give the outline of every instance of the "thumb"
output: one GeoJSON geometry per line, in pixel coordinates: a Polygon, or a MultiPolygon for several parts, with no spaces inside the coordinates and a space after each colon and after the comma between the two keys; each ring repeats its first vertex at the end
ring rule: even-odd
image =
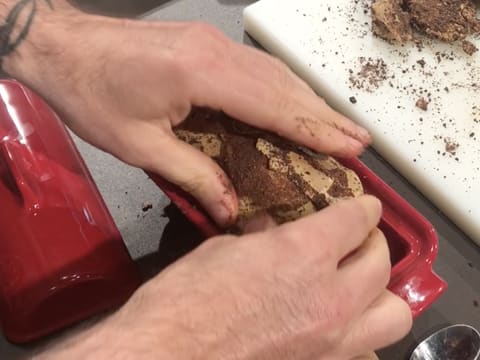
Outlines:
{"type": "Polygon", "coordinates": [[[375,353],[373,351],[372,353],[366,354],[359,356],[353,358],[352,360],[379,360],[379,359],[375,353]]]}
{"type": "MultiPolygon", "coordinates": [[[[179,186],[199,201],[202,206],[220,226],[226,226],[230,225],[235,221],[238,210],[238,203],[234,188],[227,176],[215,161],[203,153],[192,146],[178,139],[172,134],[165,134],[160,141],[156,140],[156,145],[153,151],[154,157],[148,161],[150,170],[161,176],[165,179],[179,186]]],[[[152,151],[149,151],[149,156],[152,156],[152,151]]]]}

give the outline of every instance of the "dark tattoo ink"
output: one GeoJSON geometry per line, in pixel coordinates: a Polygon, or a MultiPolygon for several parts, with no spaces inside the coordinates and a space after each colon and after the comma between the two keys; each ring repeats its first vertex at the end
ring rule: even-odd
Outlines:
{"type": "MultiPolygon", "coordinates": [[[[37,0],[20,0],[12,9],[7,16],[4,22],[4,24],[0,25],[0,66],[2,58],[12,53],[21,43],[27,37],[37,10],[37,0]],[[30,4],[30,12],[29,12],[25,23],[16,37],[12,39],[12,34],[19,19],[19,17],[23,11],[28,10],[30,4]]],[[[51,0],[44,0],[50,8],[53,9],[53,5],[51,0]]]]}

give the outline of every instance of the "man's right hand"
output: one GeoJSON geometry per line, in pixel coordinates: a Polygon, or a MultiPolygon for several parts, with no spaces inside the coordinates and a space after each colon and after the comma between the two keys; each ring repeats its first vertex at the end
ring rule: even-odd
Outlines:
{"type": "Polygon", "coordinates": [[[160,359],[283,359],[301,360],[373,358],[364,355],[399,340],[410,330],[412,319],[407,304],[386,289],[391,267],[387,242],[377,227],[381,214],[381,205],[377,199],[366,196],[358,199],[342,202],[313,215],[279,227],[257,224],[251,228],[249,234],[240,237],[222,236],[211,239],[141,288],[119,312],[76,340],[72,340],[64,347],[47,354],[49,359],[66,355],[70,359],[95,355],[91,358],[160,359]]]}

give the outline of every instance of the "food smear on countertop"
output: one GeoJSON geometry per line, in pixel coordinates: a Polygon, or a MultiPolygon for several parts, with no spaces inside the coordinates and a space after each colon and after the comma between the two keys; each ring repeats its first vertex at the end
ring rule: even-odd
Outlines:
{"type": "Polygon", "coordinates": [[[239,218],[235,230],[239,230],[248,220],[257,215],[267,213],[278,223],[291,221],[312,213],[340,200],[359,196],[363,194],[363,186],[357,175],[331,157],[313,152],[268,132],[243,124],[220,112],[199,108],[195,108],[184,123],[174,130],[177,137],[195,147],[215,160],[230,178],[239,198],[239,218]]]}

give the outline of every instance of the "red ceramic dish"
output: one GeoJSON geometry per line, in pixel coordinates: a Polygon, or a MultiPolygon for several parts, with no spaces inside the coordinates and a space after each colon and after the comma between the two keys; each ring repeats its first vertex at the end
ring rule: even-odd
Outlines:
{"type": "Polygon", "coordinates": [[[30,342],[113,306],[122,304],[140,284],[140,277],[108,210],[72,140],[64,126],[51,109],[35,94],[14,81],[0,81],[0,321],[5,336],[11,341],[18,343],[30,342]]]}
{"type": "MultiPolygon", "coordinates": [[[[380,227],[388,239],[393,264],[389,288],[408,302],[415,319],[446,290],[447,284],[433,272],[432,265],[437,255],[438,242],[437,235],[432,225],[420,214],[358,159],[343,161],[343,164],[355,171],[360,177],[364,186],[366,193],[374,195],[382,201],[384,210],[380,227]]],[[[194,224],[208,237],[222,233],[215,224],[201,209],[197,202],[176,186],[153,174],[149,174],[154,181],[194,224]]]]}

